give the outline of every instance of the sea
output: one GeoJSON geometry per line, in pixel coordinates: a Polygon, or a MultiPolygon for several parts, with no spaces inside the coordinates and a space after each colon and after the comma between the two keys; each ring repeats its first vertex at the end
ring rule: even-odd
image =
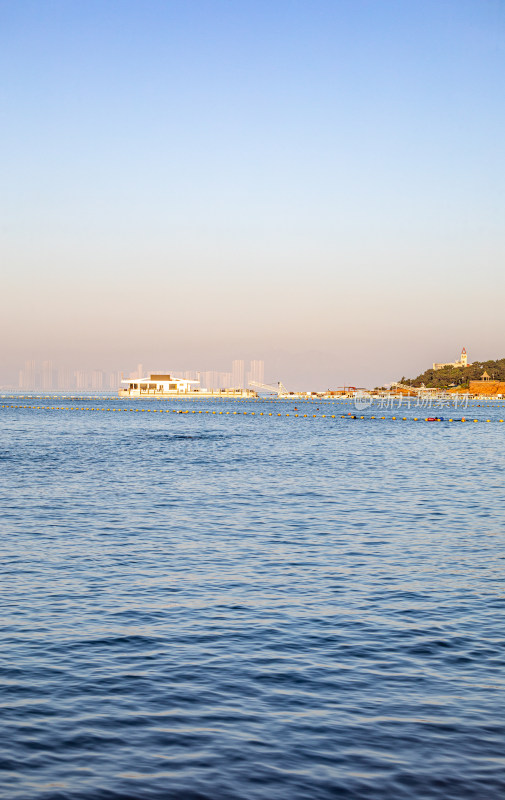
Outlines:
{"type": "Polygon", "coordinates": [[[0,759],[1,796],[10,800],[248,800],[498,800],[505,797],[505,433],[504,401],[475,401],[463,409],[394,408],[352,401],[239,399],[184,401],[129,400],[112,397],[10,395],[0,397],[1,538],[0,759]]]}

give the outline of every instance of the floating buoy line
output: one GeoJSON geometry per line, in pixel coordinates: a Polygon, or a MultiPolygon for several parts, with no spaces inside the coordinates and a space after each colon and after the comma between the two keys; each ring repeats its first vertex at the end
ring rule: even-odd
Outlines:
{"type": "Polygon", "coordinates": [[[225,416],[257,416],[274,418],[285,417],[308,419],[317,419],[315,418],[370,421],[397,421],[420,422],[484,422],[488,423],[495,422],[503,423],[504,419],[494,420],[489,419],[483,420],[466,417],[411,417],[366,415],[346,414],[320,414],[243,411],[228,411],[204,409],[170,409],[97,407],[68,405],[60,406],[17,404],[1,404],[0,409],[21,409],[41,411],[88,412],[176,414],[180,415],[195,414],[203,414],[225,416]]]}

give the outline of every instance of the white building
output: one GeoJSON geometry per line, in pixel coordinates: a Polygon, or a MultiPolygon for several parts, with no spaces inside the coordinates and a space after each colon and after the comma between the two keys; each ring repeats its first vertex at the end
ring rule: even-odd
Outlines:
{"type": "Polygon", "coordinates": [[[462,368],[468,366],[467,355],[466,350],[467,349],[463,348],[461,353],[460,360],[454,362],[442,363],[433,363],[433,370],[439,370],[445,367],[451,367],[462,368]]]}
{"type": "Polygon", "coordinates": [[[124,379],[120,382],[127,386],[119,391],[120,396],[143,396],[150,395],[155,396],[160,394],[165,395],[175,395],[188,393],[190,390],[190,385],[198,383],[198,381],[176,378],[168,374],[151,374],[145,378],[134,378],[124,379]]]}
{"type": "MultiPolygon", "coordinates": [[[[192,383],[198,385],[199,381],[177,378],[169,374],[151,374],[147,377],[123,379],[121,383],[126,385],[125,388],[119,389],[118,396],[135,398],[139,397],[160,399],[174,397],[195,399],[205,397],[226,397],[243,398],[258,397],[255,391],[239,388],[233,389],[191,388],[192,383]]],[[[202,378],[205,373],[201,373],[202,378]]]]}

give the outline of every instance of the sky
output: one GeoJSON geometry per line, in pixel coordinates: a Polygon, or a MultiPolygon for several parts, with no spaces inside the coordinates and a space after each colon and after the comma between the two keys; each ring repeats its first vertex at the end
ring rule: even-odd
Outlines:
{"type": "Polygon", "coordinates": [[[25,359],[50,359],[59,366],[131,371],[138,362],[162,370],[228,369],[232,358],[263,358],[267,381],[281,380],[291,389],[316,389],[348,385],[371,386],[422,372],[434,361],[453,361],[465,345],[471,361],[505,357],[505,92],[505,3],[498,0],[145,0],[0,0],[0,357],[0,383],[14,382],[25,359]]]}

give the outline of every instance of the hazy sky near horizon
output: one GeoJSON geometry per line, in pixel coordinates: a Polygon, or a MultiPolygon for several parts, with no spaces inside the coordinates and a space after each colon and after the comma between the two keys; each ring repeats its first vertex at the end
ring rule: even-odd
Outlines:
{"type": "Polygon", "coordinates": [[[50,359],[62,365],[129,370],[139,362],[166,369],[226,369],[232,357],[264,358],[269,380],[283,379],[292,388],[319,388],[346,383],[366,385],[419,373],[434,360],[454,360],[465,344],[471,360],[505,357],[505,147],[505,4],[499,0],[262,0],[120,1],[86,0],[0,0],[1,318],[2,355],[0,381],[12,380],[24,359],[50,359]]]}

